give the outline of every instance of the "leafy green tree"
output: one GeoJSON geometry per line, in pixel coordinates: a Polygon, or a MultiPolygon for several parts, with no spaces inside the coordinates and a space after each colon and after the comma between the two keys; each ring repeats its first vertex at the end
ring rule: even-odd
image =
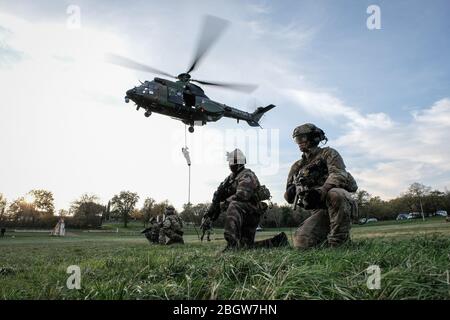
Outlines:
{"type": "Polygon", "coordinates": [[[210,204],[206,203],[200,203],[195,205],[188,203],[190,204],[184,204],[183,206],[183,210],[180,214],[184,222],[193,223],[198,226],[201,224],[201,220],[204,214],[207,210],[210,204]]]}
{"type": "Polygon", "coordinates": [[[146,227],[150,218],[154,216],[154,208],[156,201],[152,198],[146,198],[143,205],[142,210],[141,208],[143,223],[144,223],[144,227],[146,227]]]}
{"type": "Polygon", "coordinates": [[[369,214],[368,206],[371,196],[367,191],[361,189],[356,192],[353,196],[353,197],[357,203],[358,207],[359,215],[362,218],[367,218],[369,214]]]}
{"type": "Polygon", "coordinates": [[[70,210],[70,212],[73,216],[76,225],[80,226],[99,226],[101,223],[101,218],[106,208],[100,203],[99,198],[95,195],[83,194],[80,198],[72,203],[70,210]]]}
{"type": "Polygon", "coordinates": [[[131,211],[130,215],[130,219],[131,218],[135,221],[141,221],[145,220],[143,218],[143,214],[141,210],[136,208],[135,208],[131,211]]]}
{"type": "Polygon", "coordinates": [[[2,193],[0,193],[0,222],[7,218],[6,217],[7,201],[6,199],[2,193]]]}
{"type": "Polygon", "coordinates": [[[154,204],[153,209],[153,216],[158,217],[156,216],[160,216],[162,218],[163,214],[164,216],[165,210],[169,204],[168,200],[164,200],[164,201],[157,203],[154,204]]]}
{"type": "Polygon", "coordinates": [[[64,209],[60,209],[58,212],[58,216],[64,218],[64,217],[68,217],[70,213],[69,212],[69,211],[64,209]]]}
{"type": "Polygon", "coordinates": [[[406,194],[412,198],[414,203],[415,202],[419,205],[414,206],[419,209],[422,215],[423,220],[424,219],[423,202],[423,198],[429,194],[431,190],[431,187],[426,186],[420,183],[414,182],[416,183],[411,184],[406,194]]]}
{"type": "Polygon", "coordinates": [[[129,220],[130,215],[139,199],[139,194],[128,191],[123,191],[119,194],[114,196],[111,201],[111,205],[118,214],[123,220],[125,229],[126,228],[129,220]]]}
{"type": "Polygon", "coordinates": [[[34,203],[36,209],[44,214],[50,215],[53,216],[55,211],[54,204],[54,200],[53,193],[49,191],[41,189],[35,189],[30,192],[30,194],[34,199],[33,203],[34,203]]]}
{"type": "Polygon", "coordinates": [[[41,217],[41,212],[36,209],[34,202],[27,201],[24,197],[20,197],[13,201],[9,206],[7,210],[7,214],[14,223],[19,226],[24,226],[28,225],[34,227],[41,217]]]}
{"type": "Polygon", "coordinates": [[[109,221],[111,218],[111,201],[108,201],[107,206],[105,208],[104,215],[103,213],[102,221],[109,221]]]}

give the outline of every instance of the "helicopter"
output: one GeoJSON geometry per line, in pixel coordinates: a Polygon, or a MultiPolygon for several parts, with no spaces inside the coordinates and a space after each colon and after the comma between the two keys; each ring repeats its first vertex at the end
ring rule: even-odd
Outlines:
{"type": "Polygon", "coordinates": [[[140,82],[140,85],[126,91],[125,102],[133,101],[136,105],[136,110],[143,109],[147,118],[154,112],[171,117],[189,126],[189,132],[194,133],[194,125],[201,126],[217,121],[223,117],[246,121],[252,127],[260,127],[259,121],[265,113],[276,106],[272,104],[265,107],[259,107],[252,113],[246,112],[230,106],[212,100],[207,96],[202,88],[192,82],[203,85],[212,86],[249,93],[256,89],[257,85],[205,81],[192,79],[191,74],[198,66],[201,60],[224,31],[228,25],[228,21],[214,16],[205,16],[202,28],[194,58],[187,71],[176,76],[116,54],[106,54],[106,61],[127,68],[165,76],[175,81],[156,77],[151,81],[140,82]]]}

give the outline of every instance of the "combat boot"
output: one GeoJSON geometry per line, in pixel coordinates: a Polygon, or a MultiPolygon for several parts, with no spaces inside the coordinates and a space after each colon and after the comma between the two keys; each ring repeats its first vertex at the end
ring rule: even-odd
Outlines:
{"type": "Polygon", "coordinates": [[[169,240],[166,244],[166,245],[179,244],[184,244],[184,240],[182,239],[178,240],[170,239],[169,240]]]}
{"type": "Polygon", "coordinates": [[[271,238],[254,242],[251,247],[256,249],[261,248],[271,248],[278,247],[289,246],[289,242],[287,236],[284,232],[282,232],[271,238]]]}
{"type": "Polygon", "coordinates": [[[289,241],[287,235],[283,232],[280,233],[272,238],[271,241],[273,247],[278,247],[289,246],[289,241]]]}

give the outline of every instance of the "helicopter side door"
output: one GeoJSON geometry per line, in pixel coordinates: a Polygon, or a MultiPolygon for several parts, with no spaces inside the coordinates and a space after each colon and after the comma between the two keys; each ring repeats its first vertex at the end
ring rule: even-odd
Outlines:
{"type": "Polygon", "coordinates": [[[159,85],[158,88],[157,93],[158,91],[158,98],[160,103],[163,104],[167,104],[168,97],[167,88],[167,87],[163,85],[159,85]]]}
{"type": "Polygon", "coordinates": [[[170,87],[168,89],[168,101],[177,105],[178,105],[182,106],[184,101],[183,100],[183,93],[180,89],[176,88],[170,87]]]}

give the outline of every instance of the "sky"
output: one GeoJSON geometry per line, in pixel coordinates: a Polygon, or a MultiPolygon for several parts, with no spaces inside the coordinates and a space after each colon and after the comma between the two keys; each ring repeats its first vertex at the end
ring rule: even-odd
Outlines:
{"type": "Polygon", "coordinates": [[[124,92],[145,80],[152,80],[155,75],[126,69],[107,63],[104,58],[106,53],[116,53],[174,74],[186,71],[194,53],[204,15],[214,15],[230,21],[229,27],[192,75],[198,79],[259,84],[251,95],[204,86],[206,93],[211,99],[251,112],[258,106],[277,105],[261,120],[262,130],[226,118],[196,129],[195,133],[186,135],[192,160],[191,175],[191,203],[210,201],[215,188],[229,173],[224,153],[239,146],[247,155],[248,165],[271,190],[274,202],[282,203],[287,174],[292,163],[300,158],[300,152],[291,137],[294,127],[304,123],[312,122],[324,130],[329,140],[327,145],[338,150],[361,189],[386,200],[398,196],[416,181],[443,191],[450,186],[450,149],[446,143],[450,133],[450,64],[448,60],[450,21],[447,16],[450,6],[449,1],[363,1],[359,0],[331,1],[117,1],[0,1],[0,87],[2,93],[0,107],[0,191],[11,201],[34,189],[46,189],[53,192],[57,209],[66,208],[84,193],[96,194],[105,203],[122,189],[137,192],[141,198],[151,197],[159,201],[168,200],[179,209],[188,201],[188,169],[181,150],[185,143],[185,126],[181,122],[156,114],[146,118],[130,104],[124,104],[124,92]],[[379,29],[370,29],[366,21],[375,13],[367,8],[372,5],[379,7],[379,29]]]}

